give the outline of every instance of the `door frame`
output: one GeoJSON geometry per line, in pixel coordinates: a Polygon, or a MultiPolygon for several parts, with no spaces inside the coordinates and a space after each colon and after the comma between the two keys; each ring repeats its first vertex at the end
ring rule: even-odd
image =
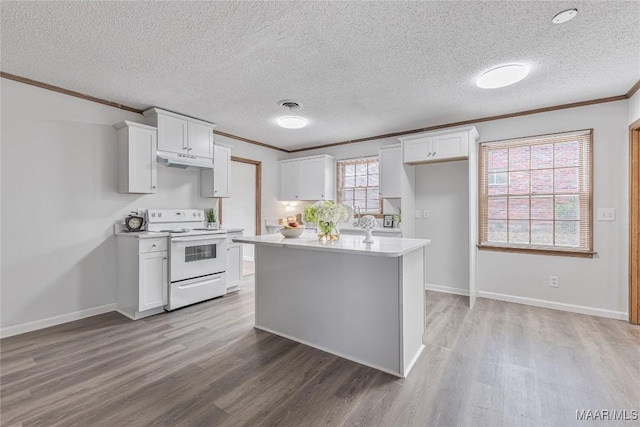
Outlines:
{"type": "MultiPolygon", "coordinates": [[[[256,166],[255,183],[255,191],[256,195],[255,200],[255,225],[256,235],[261,235],[261,225],[262,221],[261,214],[262,175],[262,162],[250,159],[235,156],[231,156],[231,161],[249,164],[256,166]]],[[[219,219],[222,224],[222,198],[220,198],[218,206],[219,219]]]]}
{"type": "Polygon", "coordinates": [[[640,119],[630,125],[629,130],[630,165],[629,172],[630,209],[629,214],[629,322],[633,324],[640,324],[640,119]]]}

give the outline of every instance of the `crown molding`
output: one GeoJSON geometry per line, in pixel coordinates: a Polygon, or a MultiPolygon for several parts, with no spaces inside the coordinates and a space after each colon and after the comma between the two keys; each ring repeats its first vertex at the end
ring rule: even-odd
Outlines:
{"type": "MultiPolygon", "coordinates": [[[[215,134],[269,149],[287,153],[293,153],[358,143],[387,138],[395,137],[417,133],[473,124],[546,112],[623,100],[631,98],[640,88],[640,79],[629,90],[626,94],[603,98],[559,105],[493,116],[479,118],[427,127],[372,136],[296,149],[289,150],[276,146],[217,130],[215,134]]],[[[56,86],[8,73],[0,71],[0,77],[49,90],[132,112],[142,115],[144,110],[138,109],[56,86]]]]}

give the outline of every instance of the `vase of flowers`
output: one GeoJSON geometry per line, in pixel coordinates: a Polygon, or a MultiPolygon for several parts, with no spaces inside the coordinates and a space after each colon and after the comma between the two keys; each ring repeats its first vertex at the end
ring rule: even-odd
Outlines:
{"type": "Polygon", "coordinates": [[[317,223],[317,234],[318,240],[327,241],[334,241],[339,239],[339,223],[352,220],[353,212],[351,207],[345,204],[340,205],[330,201],[319,201],[311,205],[306,206],[304,210],[304,219],[306,223],[317,223]]]}

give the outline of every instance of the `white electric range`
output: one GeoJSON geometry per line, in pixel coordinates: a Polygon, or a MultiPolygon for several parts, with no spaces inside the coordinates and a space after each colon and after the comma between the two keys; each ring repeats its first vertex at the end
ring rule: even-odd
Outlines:
{"type": "Polygon", "coordinates": [[[226,231],[206,228],[205,214],[202,210],[190,209],[149,209],[146,214],[147,218],[147,231],[169,233],[169,287],[168,304],[164,306],[166,310],[171,310],[226,294],[226,258],[227,252],[226,231]]]}

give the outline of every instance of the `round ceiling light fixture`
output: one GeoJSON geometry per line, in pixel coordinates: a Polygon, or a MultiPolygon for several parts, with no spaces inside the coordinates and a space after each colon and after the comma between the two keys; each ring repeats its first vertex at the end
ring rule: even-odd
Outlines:
{"type": "Polygon", "coordinates": [[[553,20],[552,18],[552,23],[556,24],[560,24],[565,23],[569,21],[575,17],[577,15],[578,11],[578,10],[574,8],[572,9],[565,10],[554,16],[553,20]]]}
{"type": "Polygon", "coordinates": [[[278,125],[284,128],[291,129],[297,129],[304,128],[308,124],[307,120],[301,117],[297,116],[282,116],[277,119],[278,125]]]}
{"type": "MultiPolygon", "coordinates": [[[[288,129],[298,129],[303,128],[309,124],[307,120],[299,116],[288,115],[277,118],[277,124],[282,127],[288,129]]],[[[293,100],[286,99],[278,102],[281,107],[285,108],[289,111],[301,108],[301,104],[293,100]]]]}
{"type": "Polygon", "coordinates": [[[476,82],[476,85],[481,88],[490,89],[503,87],[511,85],[523,79],[528,75],[529,69],[525,65],[519,64],[508,64],[490,69],[479,76],[476,82]]]}

